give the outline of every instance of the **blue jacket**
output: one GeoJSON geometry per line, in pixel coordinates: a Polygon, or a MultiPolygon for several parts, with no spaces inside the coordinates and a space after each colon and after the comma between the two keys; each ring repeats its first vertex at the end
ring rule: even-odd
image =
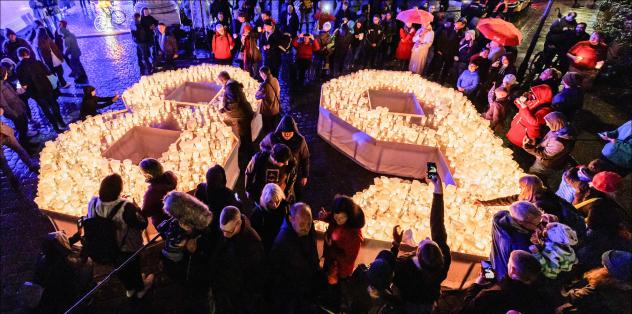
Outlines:
{"type": "Polygon", "coordinates": [[[479,83],[479,76],[478,71],[472,72],[467,70],[462,73],[458,79],[457,84],[457,88],[464,88],[464,94],[469,95],[473,94],[477,87],[479,83]]]}
{"type": "Polygon", "coordinates": [[[619,129],[607,133],[608,137],[612,139],[616,139],[615,143],[609,142],[606,144],[602,150],[602,155],[606,157],[611,162],[617,166],[626,169],[632,169],[632,120],[629,120],[618,128],[619,129]]]}
{"type": "Polygon", "coordinates": [[[566,117],[570,119],[574,116],[577,111],[581,109],[583,105],[584,95],[583,91],[578,87],[571,87],[569,88],[565,88],[553,97],[551,107],[556,111],[562,112],[566,117]]]}
{"type": "Polygon", "coordinates": [[[509,258],[511,252],[515,250],[522,250],[529,251],[531,232],[524,229],[515,223],[507,210],[503,210],[496,213],[493,218],[492,233],[492,248],[490,258],[498,280],[502,279],[507,273],[507,265],[509,258]]]}

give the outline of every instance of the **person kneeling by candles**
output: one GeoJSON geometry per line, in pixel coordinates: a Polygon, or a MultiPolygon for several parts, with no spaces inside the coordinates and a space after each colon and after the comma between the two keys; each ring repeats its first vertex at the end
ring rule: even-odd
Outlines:
{"type": "Polygon", "coordinates": [[[102,109],[111,105],[119,99],[119,95],[112,96],[108,97],[100,97],[96,96],[96,91],[95,87],[91,86],[85,86],[83,89],[84,93],[80,109],[80,120],[85,120],[89,116],[95,116],[99,114],[97,111],[98,109],[102,109]]]}

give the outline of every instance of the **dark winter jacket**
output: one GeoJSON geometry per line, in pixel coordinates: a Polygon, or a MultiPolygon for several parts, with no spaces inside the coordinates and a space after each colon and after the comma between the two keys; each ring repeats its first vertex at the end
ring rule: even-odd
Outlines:
{"type": "Polygon", "coordinates": [[[17,92],[13,87],[8,81],[0,80],[0,107],[4,109],[4,117],[11,119],[15,119],[25,114],[29,108],[19,96],[17,92]]]}
{"type": "Polygon", "coordinates": [[[299,20],[298,16],[296,12],[293,12],[288,19],[288,15],[287,11],[283,11],[281,15],[279,17],[279,24],[278,24],[280,27],[282,32],[291,34],[292,36],[296,36],[299,28],[299,20]]]}
{"type": "Polygon", "coordinates": [[[147,218],[151,218],[153,226],[157,226],[163,221],[170,217],[163,211],[163,197],[169,192],[177,188],[177,178],[174,173],[170,171],[166,171],[161,176],[148,180],[149,186],[144,196],[143,203],[141,210],[142,215],[147,218]]]}
{"type": "Polygon", "coordinates": [[[342,31],[341,29],[337,29],[334,33],[334,54],[335,58],[339,59],[344,57],[348,51],[354,38],[350,31],[342,31]]]}
{"type": "MultiPolygon", "coordinates": [[[[146,42],[144,43],[148,43],[151,44],[154,39],[155,30],[157,29],[158,24],[158,20],[153,17],[154,16],[149,15],[147,16],[142,16],[140,22],[143,31],[146,36],[146,42]]],[[[140,37],[137,39],[141,39],[140,37]]]]}
{"type": "Polygon", "coordinates": [[[280,64],[283,50],[280,48],[284,46],[283,43],[282,33],[275,29],[272,33],[263,32],[260,36],[259,43],[261,52],[263,53],[263,57],[266,64],[280,64]],[[263,49],[265,45],[270,45],[268,50],[263,49]]]}
{"type": "Polygon", "coordinates": [[[568,296],[569,301],[577,312],[582,314],[595,313],[627,314],[632,312],[632,290],[628,287],[618,287],[613,284],[606,284],[599,286],[594,286],[590,285],[577,289],[570,290],[568,296]]]}
{"type": "Polygon", "coordinates": [[[252,227],[259,235],[261,237],[265,252],[269,252],[276,237],[288,213],[289,205],[284,199],[277,208],[269,209],[264,208],[257,202],[250,218],[252,227]]]}
{"type": "Polygon", "coordinates": [[[562,112],[569,120],[572,120],[575,115],[583,106],[584,94],[581,88],[577,87],[571,87],[567,88],[564,88],[558,93],[553,97],[551,107],[556,111],[562,112]]]}
{"type": "Polygon", "coordinates": [[[219,229],[219,217],[224,207],[231,205],[239,208],[241,206],[235,197],[234,192],[226,186],[227,182],[225,171],[221,166],[215,165],[208,170],[206,174],[206,183],[200,183],[197,188],[194,196],[207,205],[209,209],[213,214],[213,219],[211,223],[214,229],[219,229]]]}
{"type": "Polygon", "coordinates": [[[17,50],[22,47],[26,48],[30,51],[30,55],[35,58],[35,53],[33,49],[29,43],[25,40],[21,38],[17,38],[15,42],[11,42],[7,38],[3,44],[3,52],[12,60],[16,63],[20,62],[17,54],[17,50]]]}
{"type": "Polygon", "coordinates": [[[241,215],[242,224],[240,232],[229,238],[221,237],[218,242],[213,255],[210,266],[211,270],[212,286],[217,308],[220,313],[256,313],[260,304],[261,289],[263,282],[264,250],[260,237],[251,226],[247,216],[241,215]]]}
{"type": "Polygon", "coordinates": [[[587,271],[601,266],[602,264],[601,256],[605,251],[613,250],[632,251],[632,241],[622,236],[615,231],[609,230],[591,230],[589,229],[584,240],[579,243],[575,250],[579,263],[576,267],[581,271],[587,271]]]}
{"type": "Polygon", "coordinates": [[[341,7],[335,14],[335,23],[334,27],[337,28],[340,26],[343,21],[343,18],[347,18],[347,20],[351,21],[355,21],[357,16],[355,12],[350,8],[347,8],[347,10],[343,10],[341,7]]]}
{"type": "Polygon", "coordinates": [[[31,57],[21,60],[16,67],[16,71],[20,84],[27,87],[26,91],[27,95],[35,99],[45,98],[51,96],[53,92],[53,87],[47,76],[51,74],[51,73],[45,64],[31,57]]]}
{"type": "Polygon", "coordinates": [[[60,28],[59,32],[63,37],[64,49],[63,53],[65,57],[69,55],[74,58],[81,57],[81,51],[78,44],[76,36],[66,28],[60,28]]]}
{"type": "Polygon", "coordinates": [[[254,155],[249,163],[245,172],[245,190],[248,194],[250,200],[257,203],[260,198],[261,193],[265,185],[269,183],[274,183],[280,186],[284,192],[288,200],[293,200],[294,195],[293,188],[297,178],[297,163],[292,157],[285,166],[279,167],[271,163],[270,158],[271,153],[267,151],[260,151],[254,155]]]}
{"type": "Polygon", "coordinates": [[[492,247],[490,259],[493,267],[496,272],[496,278],[503,279],[507,273],[507,264],[509,260],[510,253],[515,250],[523,250],[528,251],[531,244],[530,240],[532,232],[523,228],[515,222],[507,209],[496,213],[493,218],[492,231],[492,247]]]}
{"type": "Polygon", "coordinates": [[[243,84],[233,80],[229,80],[224,88],[225,90],[223,100],[223,106],[221,110],[223,113],[227,114],[229,118],[237,120],[241,119],[245,119],[249,121],[254,117],[254,112],[250,103],[249,103],[243,90],[243,84]]]}
{"type": "Polygon", "coordinates": [[[522,282],[507,277],[487,288],[478,284],[474,284],[467,290],[465,298],[465,303],[462,313],[469,313],[504,314],[511,310],[515,310],[524,314],[551,313],[550,305],[546,304],[543,298],[534,285],[528,285],[522,282]]]}
{"type": "Polygon", "coordinates": [[[366,41],[367,47],[368,47],[375,49],[381,48],[380,47],[385,38],[384,29],[382,25],[376,24],[372,24],[368,29],[367,33],[366,34],[366,41]],[[375,45],[375,47],[372,46],[375,45]]]}
{"type": "Polygon", "coordinates": [[[261,101],[259,111],[263,117],[269,117],[278,116],[280,111],[280,88],[279,81],[274,76],[270,75],[267,79],[260,83],[259,87],[255,95],[256,99],[261,101]]]}
{"type": "MultiPolygon", "coordinates": [[[[430,219],[431,238],[439,247],[442,253],[444,261],[442,266],[434,269],[427,267],[418,268],[413,261],[414,254],[409,253],[398,258],[395,263],[394,272],[393,284],[397,287],[404,302],[408,303],[430,305],[434,303],[439,297],[441,284],[446,277],[451,264],[451,260],[450,249],[447,243],[447,234],[444,222],[444,203],[442,194],[433,194],[433,199],[431,208],[430,219]]],[[[399,251],[398,247],[394,246],[391,250],[396,258],[399,251]]]]}
{"type": "Polygon", "coordinates": [[[440,54],[444,58],[451,59],[457,54],[460,41],[459,33],[458,33],[451,28],[449,29],[445,29],[437,35],[436,40],[436,52],[440,54]]]}
{"type": "Polygon", "coordinates": [[[84,94],[81,105],[80,110],[80,119],[82,120],[89,116],[95,116],[99,114],[97,110],[102,109],[108,106],[112,105],[113,101],[112,102],[113,97],[104,97],[92,96],[91,92],[95,90],[95,88],[91,86],[87,86],[83,88],[84,94]]]}
{"type": "Polygon", "coordinates": [[[274,132],[268,134],[260,143],[260,149],[270,152],[272,151],[272,147],[276,144],[284,144],[289,147],[292,152],[292,155],[298,167],[297,172],[298,179],[309,177],[310,163],[310,153],[305,138],[300,133],[297,125],[294,119],[290,116],[286,115],[282,119],[274,132]],[[282,132],[291,132],[295,132],[293,137],[286,141],[282,136],[282,132]]]}
{"type": "Polygon", "coordinates": [[[308,235],[299,237],[292,227],[288,219],[284,219],[281,229],[276,237],[268,258],[268,287],[273,300],[273,307],[280,313],[284,312],[288,313],[293,312],[287,310],[298,310],[297,314],[318,295],[320,290],[324,287],[325,279],[319,264],[319,259],[316,242],[316,234],[313,227],[308,235]]]}

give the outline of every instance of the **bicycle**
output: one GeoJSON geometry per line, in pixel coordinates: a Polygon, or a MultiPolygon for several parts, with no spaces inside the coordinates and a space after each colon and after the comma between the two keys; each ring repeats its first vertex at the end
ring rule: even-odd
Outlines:
{"type": "MultiPolygon", "coordinates": [[[[103,32],[111,29],[113,25],[119,26],[123,25],[126,21],[127,18],[125,13],[121,10],[112,7],[112,5],[105,5],[97,4],[97,9],[101,10],[95,10],[98,14],[95,18],[93,23],[95,27],[98,31],[103,32]]],[[[106,1],[102,3],[108,3],[106,1]]]]}

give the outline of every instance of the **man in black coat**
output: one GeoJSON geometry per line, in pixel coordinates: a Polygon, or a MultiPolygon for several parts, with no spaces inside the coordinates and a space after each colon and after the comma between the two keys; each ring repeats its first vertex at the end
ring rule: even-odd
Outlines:
{"type": "Polygon", "coordinates": [[[158,51],[159,60],[165,64],[165,69],[175,69],[175,61],[178,57],[178,47],[176,38],[172,34],[168,34],[166,25],[163,23],[158,23],[158,31],[156,38],[156,42],[158,43],[159,53],[158,51]]]}
{"type": "Polygon", "coordinates": [[[260,48],[263,53],[264,65],[269,67],[274,77],[279,77],[279,73],[281,64],[281,59],[283,51],[281,48],[283,45],[283,41],[282,34],[275,28],[273,20],[269,19],[264,22],[264,31],[260,37],[260,48]]]}
{"type": "MultiPolygon", "coordinates": [[[[452,67],[454,60],[454,58],[458,52],[458,48],[460,41],[464,36],[465,28],[467,21],[463,18],[454,24],[454,28],[449,28],[449,25],[444,25],[443,31],[435,36],[436,42],[435,54],[433,60],[435,64],[433,68],[432,72],[440,81],[444,81],[447,77],[447,73],[452,67]]],[[[446,23],[449,23],[449,19],[446,23]]]]}
{"type": "Polygon", "coordinates": [[[310,166],[310,153],[305,139],[301,134],[295,121],[290,115],[285,115],[281,120],[275,131],[270,133],[260,142],[260,150],[271,152],[272,148],[275,144],[284,144],[290,148],[293,158],[297,165],[297,181],[299,184],[294,186],[294,192],[296,200],[300,200],[302,188],[305,187],[308,181],[310,166]]]}
{"type": "Polygon", "coordinates": [[[218,313],[259,313],[262,305],[261,290],[263,280],[264,251],[260,237],[250,225],[248,218],[240,213],[239,209],[233,206],[228,206],[223,209],[219,219],[220,223],[221,235],[211,260],[211,283],[218,313]]]}
{"type": "Polygon", "coordinates": [[[140,70],[141,75],[147,74],[151,73],[150,50],[150,46],[152,37],[151,33],[147,33],[146,29],[141,23],[141,15],[138,13],[134,13],[134,21],[130,25],[130,30],[133,40],[136,45],[136,51],[138,63],[140,70]]]}
{"type": "Polygon", "coordinates": [[[268,279],[272,313],[309,313],[314,303],[314,299],[325,283],[325,278],[320,268],[316,242],[316,236],[312,220],[311,208],[307,204],[299,202],[290,207],[289,215],[284,221],[271,249],[268,260],[268,266],[269,272],[268,279]]]}
{"type": "Polygon", "coordinates": [[[218,83],[224,87],[223,106],[220,110],[220,113],[224,114],[225,118],[224,122],[231,126],[234,132],[239,138],[240,142],[238,160],[239,158],[239,168],[244,169],[253,152],[251,122],[255,115],[251,105],[248,101],[244,93],[242,84],[236,81],[232,80],[227,72],[223,71],[218,74],[217,79],[218,83]]]}
{"type": "Polygon", "coordinates": [[[17,64],[19,61],[18,52],[17,54],[18,49],[22,47],[26,48],[30,51],[31,55],[34,55],[34,51],[29,43],[25,40],[21,38],[18,38],[16,33],[12,30],[6,27],[6,39],[3,44],[3,53],[17,64]]]}
{"type": "Polygon", "coordinates": [[[52,74],[47,67],[40,61],[31,58],[31,53],[28,48],[22,47],[18,49],[18,54],[20,61],[16,67],[16,71],[19,82],[26,92],[29,97],[34,99],[43,112],[46,117],[52,125],[54,130],[58,133],[62,133],[67,126],[61,115],[59,105],[55,96],[55,92],[51,83],[47,77],[52,74]]]}
{"type": "Polygon", "coordinates": [[[503,278],[499,278],[499,282],[491,283],[482,274],[477,280],[466,292],[464,307],[462,313],[506,313],[511,310],[517,311],[524,314],[535,313],[550,313],[552,309],[547,307],[548,304],[552,305],[555,303],[545,301],[544,295],[539,292],[540,288],[537,282],[540,272],[541,267],[539,262],[534,256],[527,252],[522,250],[516,250],[511,253],[507,267],[509,270],[508,274],[503,278]]]}
{"type": "Polygon", "coordinates": [[[366,66],[370,68],[374,68],[381,64],[382,58],[383,47],[382,45],[385,38],[384,29],[381,24],[381,20],[379,15],[375,15],[373,18],[373,22],[367,31],[366,44],[366,66]]]}
{"type": "Polygon", "coordinates": [[[288,4],[287,9],[280,14],[279,19],[280,30],[285,33],[289,33],[292,37],[296,36],[299,28],[299,19],[294,7],[292,4],[288,4]]]}

